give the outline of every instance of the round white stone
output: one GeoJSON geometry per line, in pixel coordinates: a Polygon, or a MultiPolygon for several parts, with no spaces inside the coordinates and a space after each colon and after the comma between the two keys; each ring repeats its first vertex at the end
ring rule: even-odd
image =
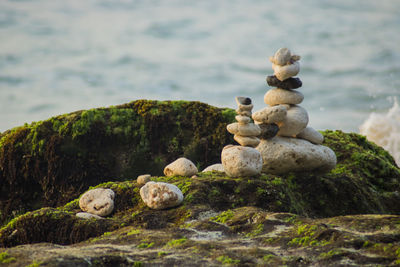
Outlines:
{"type": "Polygon", "coordinates": [[[260,175],[262,167],[263,164],[260,152],[253,148],[244,146],[230,146],[225,147],[222,151],[221,156],[221,160],[226,174],[231,177],[242,177],[260,175]]]}
{"type": "Polygon", "coordinates": [[[300,92],[296,90],[289,90],[277,88],[273,88],[273,89],[267,91],[265,95],[264,96],[264,102],[268,105],[273,106],[281,104],[299,104],[303,101],[304,97],[304,95],[300,92]]]}
{"type": "Polygon", "coordinates": [[[278,123],[279,128],[280,128],[278,133],[277,134],[277,135],[282,136],[293,137],[297,135],[306,128],[309,120],[307,111],[303,108],[301,106],[293,105],[287,110],[287,114],[285,118],[282,122],[278,123]]]}
{"type": "Polygon", "coordinates": [[[290,172],[317,171],[329,171],[335,167],[337,161],[335,153],[328,147],[320,145],[315,145],[303,139],[283,137],[276,136],[266,140],[262,140],[256,148],[261,153],[263,160],[263,165],[262,170],[264,173],[275,174],[282,174],[290,172]]]}
{"type": "Polygon", "coordinates": [[[82,195],[79,201],[79,205],[82,211],[83,211],[100,216],[107,216],[113,211],[114,207],[114,201],[115,193],[111,189],[97,188],[88,191],[82,195]]]}
{"type": "Polygon", "coordinates": [[[324,138],[322,134],[314,129],[314,128],[307,126],[303,131],[299,133],[296,137],[299,138],[309,141],[312,143],[317,144],[322,144],[324,140],[324,138]]]}
{"type": "Polygon", "coordinates": [[[287,108],[285,106],[281,105],[275,105],[277,106],[272,106],[264,108],[254,113],[253,113],[252,117],[255,122],[256,120],[258,124],[263,123],[277,123],[283,121],[286,116],[287,112],[287,108]]]}
{"type": "Polygon", "coordinates": [[[164,209],[177,206],[182,203],[183,199],[183,195],[180,189],[176,186],[171,184],[160,182],[152,182],[152,181],[145,184],[140,190],[140,195],[145,204],[150,208],[155,209],[164,209]]]}
{"type": "Polygon", "coordinates": [[[176,175],[190,177],[198,173],[198,170],[196,166],[190,160],[183,157],[182,157],[167,165],[164,169],[164,174],[167,176],[172,176],[176,175]]]}
{"type": "Polygon", "coordinates": [[[246,124],[250,123],[251,120],[250,117],[246,116],[239,115],[235,116],[235,118],[239,123],[240,124],[246,124]]]}
{"type": "Polygon", "coordinates": [[[289,49],[287,48],[280,48],[274,55],[272,59],[271,60],[272,63],[283,66],[290,62],[291,57],[291,53],[289,49]]]}
{"type": "Polygon", "coordinates": [[[203,172],[215,171],[220,172],[224,172],[224,168],[222,164],[223,163],[216,163],[218,164],[214,164],[209,166],[202,171],[203,172]]]}
{"type": "Polygon", "coordinates": [[[296,61],[291,64],[282,66],[276,64],[272,64],[272,68],[274,72],[274,75],[281,81],[283,81],[291,77],[295,76],[299,73],[300,69],[300,65],[298,61],[296,61]]]}

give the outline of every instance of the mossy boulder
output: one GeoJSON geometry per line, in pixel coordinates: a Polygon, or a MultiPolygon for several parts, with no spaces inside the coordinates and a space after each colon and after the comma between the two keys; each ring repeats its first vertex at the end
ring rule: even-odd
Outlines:
{"type": "Polygon", "coordinates": [[[242,178],[231,178],[220,172],[199,173],[194,177],[175,176],[171,177],[160,176],[163,165],[185,155],[201,166],[217,162],[223,145],[233,142],[226,133],[226,124],[233,119],[233,111],[215,108],[196,102],[171,102],[137,101],[126,105],[105,109],[78,112],[53,118],[46,121],[14,129],[1,135],[0,160],[1,187],[2,199],[1,206],[4,218],[22,210],[34,210],[16,217],[0,228],[0,259],[16,266],[35,264],[54,266],[111,266],[172,265],[309,266],[341,265],[352,266],[368,265],[395,266],[400,264],[400,171],[393,159],[386,151],[357,134],[338,131],[324,131],[325,145],[334,150],[338,158],[337,167],[328,173],[291,173],[283,175],[264,175],[242,178]],[[176,184],[184,194],[184,201],[181,206],[164,210],[153,210],[147,207],[140,198],[136,174],[153,173],[152,180],[176,184]],[[79,196],[90,188],[111,188],[115,193],[115,210],[103,220],[78,218],[74,215],[79,211],[79,196]],[[202,122],[196,120],[208,116],[217,122],[204,122],[210,127],[202,128],[202,122]],[[196,137],[194,128],[202,133],[196,137]]]}
{"type": "Polygon", "coordinates": [[[226,125],[233,120],[235,114],[233,110],[217,108],[198,102],[174,101],[157,101],[139,100],[124,105],[80,111],[64,115],[57,116],[47,120],[24,125],[5,132],[0,135],[0,223],[13,216],[45,206],[57,207],[75,198],[89,186],[114,179],[119,180],[133,179],[138,175],[149,172],[153,175],[160,175],[165,165],[182,156],[189,158],[201,168],[220,161],[220,151],[224,145],[233,142],[231,135],[226,131],[226,125]]]}

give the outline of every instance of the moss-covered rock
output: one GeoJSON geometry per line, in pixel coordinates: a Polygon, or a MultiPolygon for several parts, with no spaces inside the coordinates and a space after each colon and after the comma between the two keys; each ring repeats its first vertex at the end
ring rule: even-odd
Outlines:
{"type": "Polygon", "coordinates": [[[0,246],[0,259],[11,265],[90,266],[192,265],[291,266],[339,265],[358,266],[365,264],[387,266],[400,264],[400,215],[400,171],[393,159],[386,151],[357,134],[338,131],[324,131],[325,145],[333,149],[338,157],[337,167],[328,173],[291,173],[279,176],[265,174],[255,177],[231,178],[220,172],[199,173],[194,177],[175,176],[171,177],[158,176],[165,164],[183,155],[195,161],[201,167],[218,161],[223,144],[233,143],[225,129],[227,123],[233,119],[233,112],[212,107],[196,102],[171,102],[137,101],[122,106],[77,112],[8,131],[0,136],[0,166],[1,210],[3,218],[16,217],[0,229],[0,246]],[[172,183],[180,188],[185,198],[182,206],[164,210],[150,210],[140,198],[136,174],[153,173],[152,180],[172,183]],[[111,188],[115,193],[115,210],[103,220],[77,218],[75,214],[79,211],[79,196],[90,188],[111,188]]]}
{"type": "Polygon", "coordinates": [[[132,179],[141,174],[149,172],[154,175],[160,175],[165,165],[181,156],[189,158],[201,168],[220,161],[220,151],[225,144],[231,143],[233,139],[226,131],[226,125],[234,119],[234,110],[217,108],[198,102],[174,101],[155,101],[139,100],[127,104],[108,108],[92,109],[54,117],[45,121],[37,122],[7,131],[0,135],[0,223],[17,214],[45,206],[59,206],[75,198],[89,186],[113,179],[120,180],[132,179]]]}

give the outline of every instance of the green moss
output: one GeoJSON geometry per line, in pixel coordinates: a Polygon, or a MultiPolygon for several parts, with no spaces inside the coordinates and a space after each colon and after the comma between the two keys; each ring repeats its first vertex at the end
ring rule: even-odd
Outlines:
{"type": "Polygon", "coordinates": [[[221,223],[225,223],[234,216],[234,214],[230,209],[228,210],[223,212],[219,215],[211,218],[210,220],[216,222],[221,223]]]}
{"type": "Polygon", "coordinates": [[[166,245],[166,246],[171,248],[178,247],[185,243],[187,240],[186,238],[182,238],[180,239],[176,239],[169,241],[166,245]]]}
{"type": "Polygon", "coordinates": [[[222,255],[224,256],[219,256],[216,260],[220,262],[221,264],[226,265],[239,264],[240,262],[240,260],[236,260],[229,257],[230,256],[226,256],[222,255]]]}
{"type": "Polygon", "coordinates": [[[146,249],[150,248],[154,246],[154,242],[142,242],[144,243],[140,243],[137,247],[141,249],[146,249]]]}
{"type": "Polygon", "coordinates": [[[41,262],[32,261],[34,262],[28,265],[25,266],[27,267],[38,267],[43,263],[41,262]]]}
{"type": "Polygon", "coordinates": [[[6,264],[16,261],[16,258],[15,257],[11,257],[7,252],[4,252],[0,253],[0,263],[2,264],[6,264]]]}
{"type": "Polygon", "coordinates": [[[130,231],[127,233],[127,236],[134,235],[136,235],[142,232],[141,231],[140,229],[134,229],[130,231]]]}

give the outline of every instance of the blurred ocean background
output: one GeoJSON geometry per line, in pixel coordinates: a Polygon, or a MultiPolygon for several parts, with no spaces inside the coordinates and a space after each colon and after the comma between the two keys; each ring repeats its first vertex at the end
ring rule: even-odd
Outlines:
{"type": "Polygon", "coordinates": [[[176,100],[197,100],[221,107],[236,108],[234,96],[250,96],[255,104],[253,112],[264,107],[263,96],[270,87],[266,86],[265,77],[273,73],[268,59],[279,47],[289,47],[292,52],[302,56],[300,76],[304,86],[299,89],[306,97],[301,105],[308,111],[310,119],[309,125],[317,129],[338,129],[357,132],[364,122],[376,119],[376,114],[393,118],[392,123],[400,121],[399,108],[395,106],[395,99],[400,96],[400,0],[339,0],[335,1],[321,0],[278,1],[270,0],[227,1],[151,0],[67,0],[0,0],[0,132],[28,122],[46,119],[53,115],[91,108],[121,104],[139,99],[176,100]],[[389,117],[388,112],[392,105],[395,110],[389,117]]]}

